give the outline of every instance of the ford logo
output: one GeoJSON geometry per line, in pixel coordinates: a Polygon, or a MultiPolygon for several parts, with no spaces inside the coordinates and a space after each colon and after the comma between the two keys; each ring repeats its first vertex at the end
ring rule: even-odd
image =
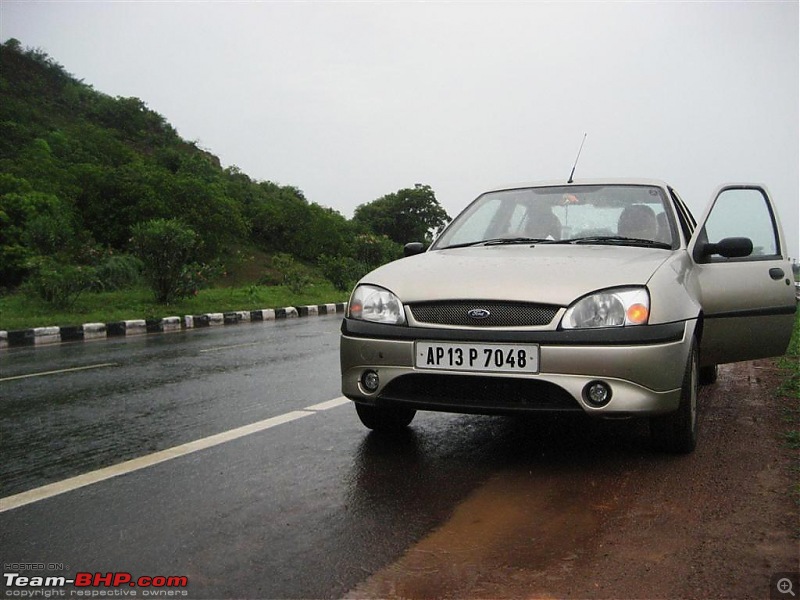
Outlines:
{"type": "Polygon", "coordinates": [[[485,309],[470,309],[467,314],[471,318],[481,320],[489,317],[491,313],[485,309]]]}

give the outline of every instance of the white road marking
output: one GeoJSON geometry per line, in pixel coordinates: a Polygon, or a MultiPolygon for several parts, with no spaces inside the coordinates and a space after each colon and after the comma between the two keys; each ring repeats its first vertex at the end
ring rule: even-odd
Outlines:
{"type": "Polygon", "coordinates": [[[198,352],[203,353],[214,352],[237,348],[247,347],[264,344],[261,342],[254,342],[252,343],[246,343],[219,347],[215,347],[207,349],[201,350],[198,352]]]}
{"type": "Polygon", "coordinates": [[[337,407],[346,404],[350,403],[350,400],[342,396],[328,401],[311,406],[307,407],[302,410],[311,411],[322,411],[337,407]]]}
{"type": "Polygon", "coordinates": [[[247,436],[286,423],[317,414],[321,411],[337,407],[349,401],[343,396],[302,410],[294,411],[210,436],[151,454],[70,478],[0,499],[0,513],[11,510],[118,476],[126,474],[247,436]]]}
{"type": "Polygon", "coordinates": [[[100,364],[90,365],[64,369],[20,375],[2,378],[0,378],[0,382],[50,375],[86,370],[110,367],[115,366],[119,366],[118,363],[104,363],[100,364]]]}

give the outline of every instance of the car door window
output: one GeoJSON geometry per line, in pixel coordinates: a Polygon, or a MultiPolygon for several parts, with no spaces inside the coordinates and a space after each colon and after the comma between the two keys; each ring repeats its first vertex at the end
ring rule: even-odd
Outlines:
{"type": "Polygon", "coordinates": [[[737,237],[747,237],[753,242],[753,251],[749,259],[779,256],[780,251],[774,219],[770,205],[760,188],[732,188],[721,191],[705,223],[705,234],[708,242],[717,243],[724,238],[737,237]]]}

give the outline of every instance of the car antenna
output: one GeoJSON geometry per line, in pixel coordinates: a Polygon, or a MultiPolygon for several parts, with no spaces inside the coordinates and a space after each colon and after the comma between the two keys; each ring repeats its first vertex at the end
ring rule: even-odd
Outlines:
{"type": "Polygon", "coordinates": [[[567,182],[569,184],[573,183],[573,178],[576,167],[584,144],[588,133],[584,133],[583,139],[580,145],[578,153],[574,164],[571,171],[569,178],[567,182]]]}

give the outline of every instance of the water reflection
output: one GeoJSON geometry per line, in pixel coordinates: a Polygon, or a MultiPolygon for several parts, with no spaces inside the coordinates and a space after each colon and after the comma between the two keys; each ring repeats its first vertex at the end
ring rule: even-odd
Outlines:
{"type": "Polygon", "coordinates": [[[459,416],[438,417],[431,423],[416,421],[408,430],[388,435],[371,432],[366,435],[357,449],[347,483],[350,499],[360,516],[382,520],[401,519],[407,522],[420,513],[446,512],[453,502],[499,471],[553,471],[590,467],[601,462],[614,462],[621,456],[650,454],[646,423],[641,421],[598,421],[579,415],[539,415],[523,418],[459,416]]]}

